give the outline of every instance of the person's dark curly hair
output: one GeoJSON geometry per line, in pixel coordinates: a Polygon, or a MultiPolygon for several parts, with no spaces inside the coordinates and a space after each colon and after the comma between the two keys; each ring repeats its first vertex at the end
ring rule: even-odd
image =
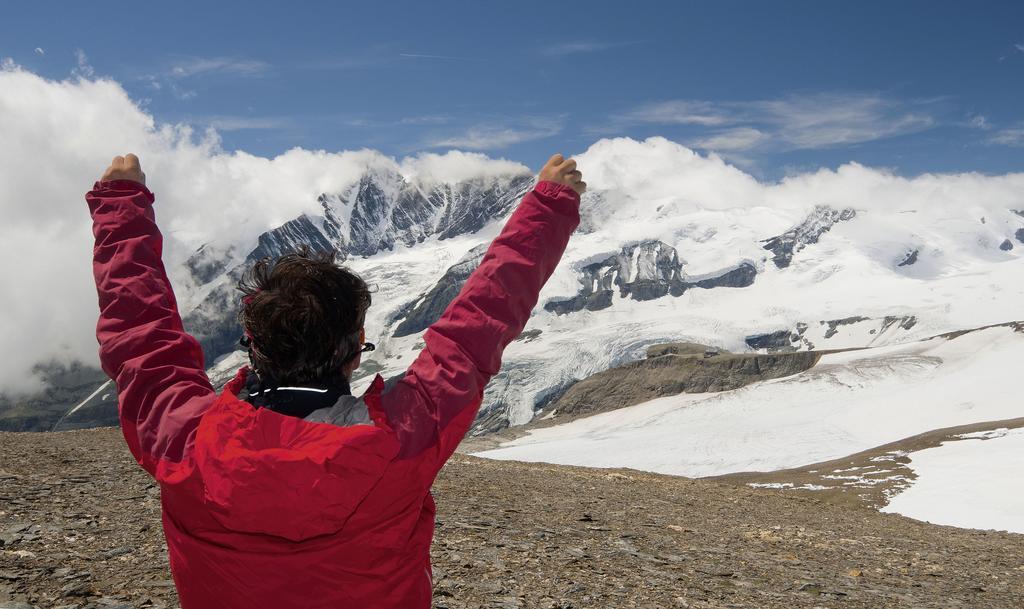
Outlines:
{"type": "Polygon", "coordinates": [[[245,332],[252,366],[262,380],[280,385],[330,381],[340,374],[343,366],[354,358],[361,349],[360,334],[371,299],[369,287],[358,275],[336,263],[336,252],[313,252],[304,247],[275,259],[264,258],[245,273],[237,287],[244,294],[239,320],[245,332]]]}

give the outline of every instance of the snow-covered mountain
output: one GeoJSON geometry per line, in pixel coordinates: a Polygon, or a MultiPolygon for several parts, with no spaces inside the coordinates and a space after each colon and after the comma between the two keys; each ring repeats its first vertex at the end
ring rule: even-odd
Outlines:
{"type": "Polygon", "coordinates": [[[199,338],[208,356],[216,357],[230,351],[238,340],[237,315],[239,304],[233,288],[246,268],[263,257],[275,257],[304,245],[317,250],[335,249],[343,259],[354,257],[368,258],[382,252],[414,248],[428,240],[441,243],[454,237],[476,234],[489,223],[508,214],[533,183],[533,176],[525,169],[448,181],[430,176],[404,176],[399,165],[381,157],[376,165],[370,165],[357,181],[341,192],[320,194],[318,200],[322,213],[314,216],[304,214],[272,230],[254,236],[255,245],[243,247],[212,243],[204,244],[186,261],[193,302],[184,319],[186,326],[199,338]]]}
{"type": "MultiPolygon", "coordinates": [[[[577,157],[591,188],[583,200],[581,225],[542,295],[524,334],[505,352],[502,371],[489,386],[475,433],[522,424],[577,380],[630,360],[643,358],[647,346],[668,342],[696,342],[733,351],[827,349],[886,345],[917,340],[946,332],[1020,319],[1024,314],[1024,174],[987,178],[972,175],[902,177],[855,165],[766,184],[713,156],[704,157],[666,140],[602,140],[577,157]]],[[[387,377],[401,373],[417,354],[421,334],[457,293],[534,177],[525,167],[504,161],[476,162],[471,167],[419,166],[375,155],[350,185],[318,196],[319,211],[298,216],[271,230],[202,244],[171,270],[188,329],[200,337],[211,363],[234,351],[238,340],[236,281],[252,261],[303,245],[335,248],[376,289],[367,319],[367,337],[379,347],[365,362],[354,387],[358,391],[377,371],[387,377]]]]}

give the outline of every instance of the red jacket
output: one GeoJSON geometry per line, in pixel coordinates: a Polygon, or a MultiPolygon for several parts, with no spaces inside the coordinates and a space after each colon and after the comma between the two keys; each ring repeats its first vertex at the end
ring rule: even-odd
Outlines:
{"type": "Polygon", "coordinates": [[[425,346],[400,383],[385,393],[379,374],[364,396],[374,425],[341,426],[310,422],[254,407],[236,397],[248,372],[243,368],[218,397],[206,376],[200,344],[183,329],[172,290],[161,260],[162,239],[155,223],[152,192],[133,181],[98,182],[86,196],[95,225],[94,270],[101,312],[97,330],[102,367],[117,382],[122,432],[135,459],[161,484],[164,528],[173,575],[183,609],[428,608],[432,591],[429,549],[433,534],[435,507],[430,491],[433,480],[474,421],[487,381],[499,370],[503,348],[520,333],[579,221],[579,196],[568,187],[542,181],[522,201],[456,299],[424,336],[425,346]]]}

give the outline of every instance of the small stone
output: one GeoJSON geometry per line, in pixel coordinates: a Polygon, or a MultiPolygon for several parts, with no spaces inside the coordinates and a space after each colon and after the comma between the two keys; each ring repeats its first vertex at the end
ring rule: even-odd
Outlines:
{"type": "Polygon", "coordinates": [[[859,569],[850,569],[847,573],[848,576],[857,578],[862,577],[864,576],[863,571],[859,569]]]}
{"type": "Polygon", "coordinates": [[[90,584],[81,582],[72,582],[61,588],[61,593],[62,597],[89,596],[92,592],[92,588],[90,584]]]}
{"type": "Polygon", "coordinates": [[[10,553],[12,555],[18,558],[25,559],[32,559],[36,558],[36,554],[30,551],[24,550],[17,550],[19,551],[14,551],[10,553]]]}
{"type": "Polygon", "coordinates": [[[8,547],[22,540],[22,535],[17,533],[9,532],[0,533],[0,547],[8,547]]]}
{"type": "Polygon", "coordinates": [[[126,554],[130,553],[132,550],[132,548],[128,546],[122,546],[107,551],[100,554],[101,559],[109,559],[126,554]]]}

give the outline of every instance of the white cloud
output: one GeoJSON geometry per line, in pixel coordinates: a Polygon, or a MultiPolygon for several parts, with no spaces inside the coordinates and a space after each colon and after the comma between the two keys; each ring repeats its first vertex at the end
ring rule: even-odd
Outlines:
{"type": "Polygon", "coordinates": [[[757,129],[750,127],[740,127],[715,133],[707,137],[701,138],[691,142],[694,147],[715,151],[741,151],[748,150],[757,146],[769,139],[768,135],[757,129]]]}
{"type": "MultiPolygon", "coordinates": [[[[73,78],[63,81],[46,80],[4,59],[0,73],[0,185],[0,259],[8,261],[0,294],[5,309],[0,319],[0,341],[6,353],[0,372],[0,391],[23,391],[39,386],[30,373],[34,363],[51,360],[96,362],[96,345],[93,333],[98,312],[91,272],[91,224],[83,197],[113,156],[131,151],[140,155],[150,186],[157,195],[156,211],[165,239],[165,259],[179,293],[188,285],[174,274],[196,247],[210,240],[247,245],[261,232],[306,213],[318,213],[317,195],[326,192],[340,192],[354,183],[368,167],[387,167],[408,176],[454,181],[468,176],[527,170],[521,165],[468,152],[426,153],[398,161],[368,149],[333,153],[295,148],[272,159],[221,149],[216,130],[196,134],[190,126],[159,124],[132,100],[118,83],[104,79],[73,78]]],[[[755,205],[787,206],[812,201],[843,205],[967,205],[993,209],[1024,208],[1024,176],[930,175],[909,179],[857,165],[796,175],[776,184],[765,184],[716,156],[707,157],[660,137],[644,141],[604,140],[594,145],[584,159],[595,159],[582,167],[592,188],[618,188],[649,200],[670,199],[715,208],[755,205]]],[[[557,132],[560,122],[552,118],[547,126],[519,122],[544,138],[557,132]]],[[[502,136],[502,129],[480,137],[482,146],[502,136]]]]}
{"type": "MultiPolygon", "coordinates": [[[[675,100],[644,105],[626,113],[612,117],[609,128],[598,128],[596,132],[605,132],[637,125],[691,125],[707,127],[730,127],[756,130],[766,135],[757,142],[781,149],[815,149],[860,143],[918,132],[933,127],[936,121],[929,113],[926,103],[910,103],[887,99],[875,94],[860,94],[820,93],[809,95],[795,95],[777,99],[737,102],[714,102],[702,100],[675,100]]],[[[749,137],[754,131],[745,131],[749,137]]]]}
{"type": "Polygon", "coordinates": [[[81,78],[87,79],[95,76],[95,70],[89,63],[88,59],[85,53],[82,49],[75,49],[76,67],[72,69],[72,75],[81,78]]]}
{"type": "MultiPolygon", "coordinates": [[[[1,296],[4,313],[0,318],[0,341],[6,353],[0,372],[0,391],[30,390],[39,386],[30,371],[34,363],[51,360],[96,362],[95,322],[98,312],[91,271],[92,226],[83,196],[114,156],[131,151],[140,155],[150,187],[157,194],[156,211],[165,239],[165,259],[172,274],[197,247],[208,240],[253,245],[246,241],[301,214],[322,212],[316,199],[321,192],[340,192],[357,181],[370,165],[417,172],[443,180],[456,179],[463,173],[523,167],[507,161],[490,161],[482,155],[458,152],[445,155],[427,154],[400,162],[372,150],[329,152],[295,148],[273,158],[222,151],[216,130],[197,133],[188,125],[161,125],[138,107],[118,83],[105,79],[74,78],[63,81],[47,80],[3,60],[0,73],[0,131],[4,139],[0,159],[0,259],[18,262],[6,268],[1,296]]],[[[186,283],[171,276],[180,292],[186,283]]]]}
{"type": "Polygon", "coordinates": [[[1015,127],[1002,129],[994,133],[988,138],[987,143],[995,145],[1011,146],[1016,147],[1024,147],[1024,125],[1015,127]]]}
{"type": "Polygon", "coordinates": [[[934,119],[925,113],[906,108],[902,104],[873,95],[848,95],[823,94],[811,96],[755,102],[748,106],[756,121],[759,117],[770,125],[776,126],[778,136],[797,148],[820,148],[846,144],[861,143],[920,131],[934,126],[934,119]]]}
{"type": "Polygon", "coordinates": [[[45,51],[44,49],[40,47],[35,47],[34,52],[41,56],[45,56],[45,51]]]}
{"type": "Polygon", "coordinates": [[[473,150],[493,150],[528,141],[542,139],[556,135],[562,131],[562,119],[538,118],[516,121],[513,125],[503,121],[497,121],[472,126],[459,133],[430,138],[424,145],[428,148],[459,148],[473,150]]]}
{"type": "Polygon", "coordinates": [[[1024,44],[1020,43],[1018,43],[1014,45],[1017,51],[1024,53],[1024,44]]]}
{"type": "Polygon", "coordinates": [[[146,74],[139,78],[144,81],[155,91],[167,91],[178,101],[188,101],[198,96],[197,91],[188,84],[207,76],[245,78],[256,78],[265,75],[271,68],[270,64],[257,60],[233,57],[188,57],[179,59],[169,67],[156,73],[146,74]]]}
{"type": "Polygon", "coordinates": [[[469,61],[475,61],[474,59],[463,57],[431,54],[413,53],[399,53],[399,57],[418,59],[431,59],[446,60],[469,61]]]}
{"type": "Polygon", "coordinates": [[[174,78],[186,78],[201,75],[215,74],[248,77],[262,76],[271,68],[268,63],[251,59],[227,57],[217,57],[211,58],[193,57],[178,61],[170,69],[168,75],[174,78]]]}
{"type": "Polygon", "coordinates": [[[980,114],[970,116],[967,123],[969,127],[981,130],[988,130],[992,128],[991,124],[985,116],[980,114]]]}
{"type": "Polygon", "coordinates": [[[281,129],[289,127],[293,124],[290,119],[281,117],[257,117],[235,116],[215,116],[199,121],[220,132],[226,132],[244,130],[270,130],[281,129]]]}
{"type": "Polygon", "coordinates": [[[630,45],[633,43],[613,42],[581,41],[573,41],[552,45],[544,48],[541,52],[546,55],[559,56],[588,53],[593,53],[630,45]]]}
{"type": "Polygon", "coordinates": [[[712,102],[695,100],[676,100],[644,105],[624,114],[614,117],[612,123],[627,125],[647,123],[651,124],[719,126],[736,122],[736,118],[726,108],[712,102]]]}
{"type": "Polygon", "coordinates": [[[491,179],[513,173],[529,173],[530,169],[520,163],[501,159],[493,159],[482,154],[452,150],[442,155],[431,153],[424,153],[404,159],[401,164],[401,173],[411,179],[450,183],[454,183],[474,178],[491,179]]]}

